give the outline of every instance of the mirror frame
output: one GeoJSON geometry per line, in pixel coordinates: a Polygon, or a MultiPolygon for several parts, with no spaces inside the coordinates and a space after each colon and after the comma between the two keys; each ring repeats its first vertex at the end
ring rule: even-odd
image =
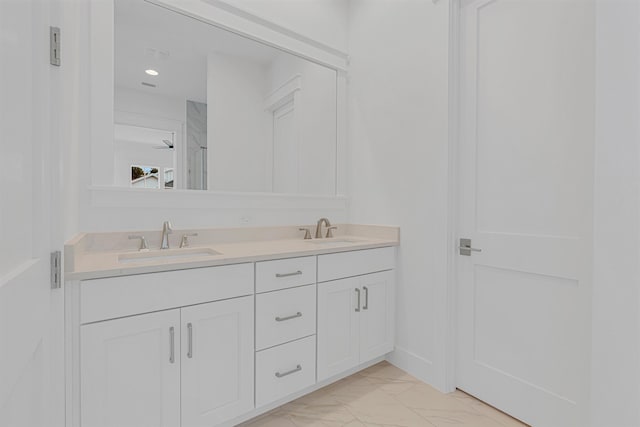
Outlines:
{"type": "Polygon", "coordinates": [[[265,204],[281,202],[292,207],[324,206],[338,208],[346,206],[347,180],[346,168],[347,146],[347,82],[348,54],[340,51],[263,19],[246,10],[231,5],[221,0],[144,0],[154,4],[305,59],[336,71],[337,101],[336,161],[335,194],[330,196],[322,195],[184,190],[175,189],[171,191],[117,187],[113,185],[113,164],[102,161],[106,158],[113,158],[114,112],[114,57],[114,0],[90,0],[90,65],[91,105],[90,109],[91,131],[90,135],[91,183],[89,189],[94,206],[120,206],[175,207],[177,203],[189,203],[194,207],[214,207],[224,203],[224,207],[261,207],[265,204]]]}

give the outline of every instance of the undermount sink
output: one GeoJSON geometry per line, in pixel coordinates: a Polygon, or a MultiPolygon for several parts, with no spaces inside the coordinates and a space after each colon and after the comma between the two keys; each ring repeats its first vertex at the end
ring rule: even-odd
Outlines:
{"type": "Polygon", "coordinates": [[[343,244],[351,244],[360,242],[359,240],[339,238],[322,238],[324,239],[320,239],[306,240],[307,242],[318,245],[322,245],[343,244]]]}
{"type": "Polygon", "coordinates": [[[212,249],[204,248],[187,248],[183,249],[176,249],[158,250],[146,252],[142,252],[121,254],[117,257],[120,263],[128,263],[149,262],[158,261],[156,262],[181,260],[189,258],[204,258],[223,254],[212,249]]]}

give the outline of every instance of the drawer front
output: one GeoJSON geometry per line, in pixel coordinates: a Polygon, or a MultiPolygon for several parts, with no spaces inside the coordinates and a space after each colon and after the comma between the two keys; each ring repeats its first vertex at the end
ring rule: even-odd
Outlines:
{"type": "Polygon", "coordinates": [[[254,271],[252,263],[205,268],[192,269],[99,279],[84,281],[80,285],[81,323],[86,323],[173,308],[253,294],[254,271]]]}
{"type": "Polygon", "coordinates": [[[301,287],[260,294],[256,296],[256,348],[259,350],[281,344],[311,335],[316,334],[316,284],[301,287]]]}
{"type": "Polygon", "coordinates": [[[336,253],[318,256],[318,282],[322,282],[360,275],[393,269],[395,268],[395,248],[391,247],[336,253]]]}
{"type": "Polygon", "coordinates": [[[265,292],[311,284],[316,283],[316,257],[311,256],[309,257],[304,257],[260,262],[256,263],[256,293],[265,292]]]}
{"type": "Polygon", "coordinates": [[[312,336],[269,349],[261,351],[256,354],[256,407],[262,406],[315,384],[316,337],[312,336]]]}

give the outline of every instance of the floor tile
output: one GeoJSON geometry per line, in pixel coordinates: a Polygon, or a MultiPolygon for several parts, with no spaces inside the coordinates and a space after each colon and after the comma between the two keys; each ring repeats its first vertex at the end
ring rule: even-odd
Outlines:
{"type": "Polygon", "coordinates": [[[386,362],[382,362],[278,408],[269,413],[243,424],[243,427],[452,427],[527,427],[526,425],[459,390],[449,394],[444,394],[386,362]]]}

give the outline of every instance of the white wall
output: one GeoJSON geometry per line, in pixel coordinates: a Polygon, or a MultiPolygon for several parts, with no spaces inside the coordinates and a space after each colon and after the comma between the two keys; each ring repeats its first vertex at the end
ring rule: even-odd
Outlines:
{"type": "Polygon", "coordinates": [[[349,178],[351,199],[350,221],[358,223],[396,224],[402,227],[402,245],[399,252],[397,310],[396,352],[394,361],[429,383],[444,389],[444,345],[443,332],[446,328],[444,312],[446,298],[439,293],[447,273],[448,75],[448,3],[443,1],[435,5],[431,1],[407,0],[400,2],[381,0],[352,0],[349,24],[350,79],[349,84],[349,139],[350,149],[349,178]]]}
{"type": "Polygon", "coordinates": [[[347,16],[348,0],[220,0],[225,3],[300,34],[308,38],[343,52],[347,52],[347,16]]]}
{"type": "Polygon", "coordinates": [[[592,427],[636,427],[640,425],[640,147],[640,83],[640,3],[629,0],[601,0],[597,3],[596,86],[597,109],[596,113],[594,269],[592,335],[592,427]]]}

